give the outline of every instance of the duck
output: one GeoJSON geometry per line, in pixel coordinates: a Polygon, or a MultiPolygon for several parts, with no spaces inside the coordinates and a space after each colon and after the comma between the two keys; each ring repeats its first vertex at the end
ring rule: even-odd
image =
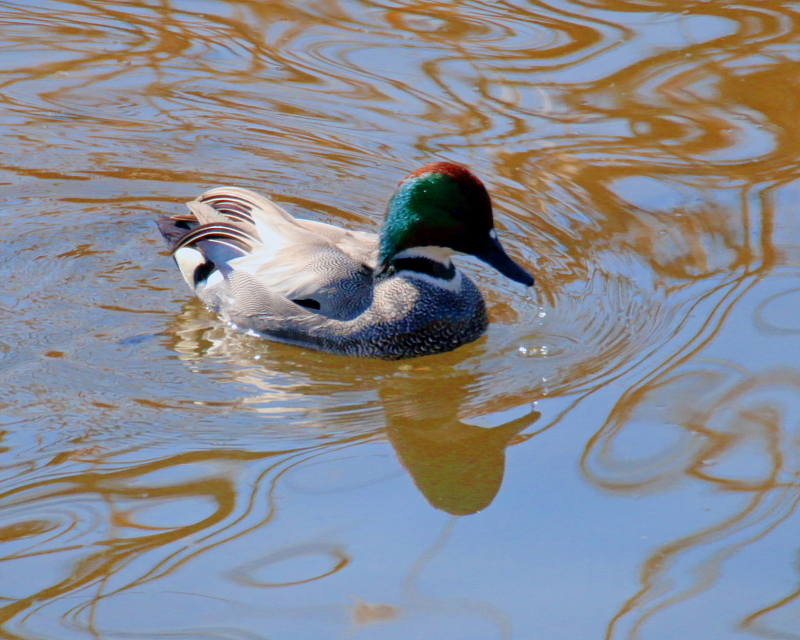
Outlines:
{"type": "Polygon", "coordinates": [[[214,187],[187,204],[189,212],[157,218],[157,225],[179,270],[194,294],[211,310],[232,326],[260,337],[345,356],[394,360],[448,352],[479,338],[488,328],[486,305],[479,288],[452,261],[453,254],[473,255],[511,280],[531,288],[535,278],[507,255],[495,230],[491,199],[485,186],[473,172],[458,164],[441,161],[428,163],[404,177],[391,197],[379,234],[352,230],[313,220],[297,218],[267,198],[242,187],[214,187]]]}

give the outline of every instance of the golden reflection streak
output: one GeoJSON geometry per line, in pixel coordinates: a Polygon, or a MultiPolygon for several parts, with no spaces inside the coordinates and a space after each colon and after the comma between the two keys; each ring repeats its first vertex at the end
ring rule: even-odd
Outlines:
{"type": "MultiPolygon", "coordinates": [[[[198,555],[262,526],[274,517],[276,510],[274,495],[277,481],[288,469],[279,469],[272,481],[267,495],[269,507],[256,523],[213,542],[207,543],[225,531],[233,529],[253,513],[261,484],[268,475],[292,459],[317,449],[324,453],[332,450],[331,443],[297,450],[254,452],[239,450],[193,451],[111,472],[85,472],[33,482],[0,494],[0,500],[7,500],[20,493],[39,490],[49,486],[59,487],[68,481],[73,487],[37,496],[38,500],[97,494],[111,505],[117,499],[147,499],[207,496],[213,498],[218,507],[213,514],[195,523],[127,540],[112,536],[100,543],[108,550],[89,554],[76,564],[68,577],[55,584],[0,608],[0,624],[5,624],[21,612],[30,609],[22,619],[23,623],[42,607],[94,584],[98,585],[98,594],[71,610],[75,617],[88,608],[92,627],[97,604],[103,599],[153,581],[173,571],[198,555]],[[279,458],[278,462],[264,469],[253,484],[247,506],[242,514],[218,530],[211,529],[234,513],[236,501],[241,499],[233,482],[222,477],[169,485],[127,487],[115,483],[176,466],[204,462],[235,461],[244,462],[265,460],[279,458]],[[147,553],[182,540],[187,540],[186,544],[168,555],[131,582],[104,594],[103,587],[111,576],[147,553]],[[196,540],[190,540],[193,536],[210,529],[209,533],[196,540]]],[[[350,446],[370,439],[372,434],[342,438],[333,449],[350,446]]],[[[0,562],[27,557],[34,554],[13,554],[0,558],[0,562]]],[[[46,553],[56,553],[77,547],[73,545],[49,550],[46,553]]]]}
{"type": "MultiPolygon", "coordinates": [[[[676,131],[669,128],[669,123],[663,123],[659,130],[657,118],[652,118],[654,135],[650,137],[654,145],[662,144],[670,140],[678,140],[682,145],[668,149],[654,148],[649,156],[643,152],[651,161],[642,163],[640,158],[624,156],[635,152],[642,140],[635,140],[628,143],[599,143],[594,137],[572,147],[576,153],[601,152],[627,163],[635,168],[637,173],[681,174],[689,170],[710,179],[721,174],[724,181],[736,177],[749,180],[752,185],[754,163],[751,159],[744,162],[700,162],[691,156],[725,149],[734,141],[722,128],[728,124],[725,119],[712,116],[691,107],[699,101],[683,90],[703,76],[695,69],[678,71],[679,58],[673,55],[650,57],[639,67],[643,68],[639,74],[637,64],[627,67],[624,73],[609,77],[585,90],[578,87],[567,88],[566,94],[581,97],[594,88],[610,91],[610,83],[613,78],[623,81],[629,76],[627,86],[631,88],[641,87],[653,75],[652,70],[672,69],[660,87],[660,93],[667,99],[668,105],[658,112],[660,117],[668,116],[677,105],[686,107],[690,124],[701,131],[701,135],[695,139],[686,134],[686,127],[679,124],[676,131]],[[668,158],[674,156],[680,161],[679,165],[666,166],[664,158],[659,159],[659,154],[668,158]]],[[[680,52],[688,52],[699,60],[707,58],[718,66],[709,69],[728,80],[727,95],[742,103],[746,98],[757,105],[757,101],[768,99],[735,94],[734,88],[739,79],[734,73],[721,71],[719,62],[713,58],[720,50],[729,57],[725,62],[741,59],[743,55],[762,52],[765,45],[786,42],[786,38],[782,36],[780,20],[751,3],[745,15],[729,15],[741,25],[740,33],[713,41],[713,48],[709,43],[682,48],[680,52]]],[[[743,293],[733,297],[732,290],[716,305],[711,318],[698,332],[692,343],[674,357],[682,362],[695,354],[715,336],[730,310],[743,293]]],[[[624,174],[625,170],[618,167],[601,175],[585,171],[577,178],[587,183],[599,202],[608,205],[612,198],[611,194],[603,195],[603,187],[614,178],[624,174]]],[[[662,265],[660,272],[667,279],[675,280],[679,274],[681,282],[688,280],[703,281],[710,277],[708,265],[702,263],[703,253],[691,256],[695,260],[698,274],[692,275],[688,269],[678,270],[678,264],[662,265]]],[[[446,74],[440,65],[435,64],[427,68],[438,83],[440,89],[459,104],[464,112],[477,117],[482,115],[481,129],[486,129],[492,122],[491,118],[477,112],[450,89],[442,77],[446,74]]],[[[686,6],[678,3],[628,3],[624,5],[635,11],[653,11],[655,7],[678,12],[686,6]]],[[[606,117],[617,115],[628,118],[635,112],[644,108],[642,102],[635,102],[619,110],[599,109],[593,110],[596,115],[606,117]]],[[[168,52],[172,46],[186,55],[186,42],[180,38],[173,42],[174,36],[164,32],[156,48],[168,52]]],[[[265,22],[273,7],[264,3],[244,2],[235,4],[259,12],[259,7],[265,22]]],[[[556,49],[542,51],[528,50],[524,54],[535,60],[550,57],[556,49]]],[[[767,248],[762,247],[761,257],[764,261],[760,269],[753,271],[750,276],[759,271],[759,276],[764,276],[770,260],[767,248]]],[[[770,162],[785,162],[795,149],[782,149],[781,154],[771,153],[770,162]]],[[[456,24],[454,33],[460,38],[474,33],[469,24],[456,24]]],[[[742,252],[739,256],[740,266],[750,267],[759,257],[742,252]]],[[[313,83],[319,81],[319,72],[313,73],[313,65],[309,65],[310,73],[300,76],[304,82],[313,83]]],[[[700,232],[694,222],[689,222],[685,234],[691,238],[700,232]]],[[[637,242],[632,243],[635,251],[646,253],[647,247],[640,237],[637,242]]],[[[594,373],[588,363],[583,369],[575,372],[576,378],[594,373]]],[[[715,4],[707,8],[703,4],[703,15],[719,15],[715,4]]],[[[592,259],[584,247],[576,251],[576,255],[583,261],[592,259]]],[[[782,175],[788,181],[796,173],[796,169],[786,166],[782,175]]],[[[747,284],[743,275],[733,281],[733,289],[741,288],[747,284]]],[[[755,88],[766,86],[768,77],[755,76],[755,88]]],[[[618,10],[619,5],[610,3],[598,3],[591,6],[618,10]]],[[[764,96],[749,85],[741,94],[764,96]]],[[[761,109],[774,114],[780,111],[770,102],[761,109]]],[[[246,36],[255,42],[261,35],[245,29],[246,36]]],[[[151,58],[144,66],[151,65],[155,68],[164,63],[151,58]]],[[[587,108],[574,103],[575,113],[587,113],[587,108]]],[[[325,3],[325,7],[345,11],[337,3],[325,3]]],[[[465,117],[462,131],[474,131],[469,128],[470,120],[465,117]]],[[[780,170],[773,166],[763,165],[764,171],[780,170]]],[[[292,37],[300,35],[304,29],[298,26],[292,37]]],[[[634,393],[623,401],[631,402],[637,399],[634,393]]],[[[466,48],[459,50],[461,56],[470,56],[466,48]]],[[[561,67],[569,67],[574,62],[565,60],[561,67]]],[[[592,241],[591,237],[587,235],[581,237],[582,242],[592,241]]],[[[657,377],[642,384],[656,384],[657,377]]],[[[168,5],[164,4],[160,9],[166,15],[168,5]]],[[[93,7],[94,3],[82,3],[82,6],[93,7]]],[[[616,211],[604,205],[603,211],[616,211]]],[[[702,13],[694,5],[690,10],[702,13]]],[[[661,370],[658,375],[663,376],[668,370],[661,370]]],[[[677,366],[680,362],[674,361],[671,366],[677,366]]],[[[780,126],[789,126],[788,120],[780,126]]],[[[133,3],[142,8],[143,3],[133,3]]],[[[624,95],[626,91],[614,90],[624,95]]],[[[586,34],[581,34],[583,38],[591,37],[586,34]]],[[[755,72],[747,77],[753,79],[755,72]]],[[[109,75],[97,76],[106,79],[109,75]]],[[[481,87],[486,82],[481,78],[481,87]]],[[[238,26],[241,21],[233,21],[238,26]]],[[[747,225],[747,215],[743,221],[747,225]]],[[[612,227],[606,226],[604,232],[612,227]]],[[[762,239],[766,236],[762,230],[762,239]]],[[[427,6],[433,3],[423,3],[427,6]]]]}
{"type": "MultiPolygon", "coordinates": [[[[704,338],[692,341],[648,380],[640,383],[623,397],[605,425],[589,442],[582,460],[584,472],[591,476],[586,466],[587,457],[601,438],[605,439],[603,447],[609,446],[615,432],[606,433],[608,429],[622,429],[635,406],[645,394],[671,371],[694,357],[717,336],[726,319],[738,300],[760,280],[767,276],[775,266],[775,250],[771,243],[773,227],[769,192],[781,185],[773,183],[773,187],[760,191],[763,214],[759,236],[761,240],[760,251],[755,254],[746,248],[752,233],[748,228],[749,216],[744,216],[745,244],[739,254],[739,266],[745,268],[739,279],[738,294],[720,301],[705,328],[698,336],[705,334],[704,338]],[[754,268],[753,263],[759,259],[761,264],[754,268]]],[[[753,490],[760,492],[740,512],[715,526],[661,548],[650,557],[642,571],[643,588],[627,602],[609,625],[607,637],[612,637],[619,622],[624,615],[642,607],[659,594],[659,579],[664,577],[672,559],[689,549],[716,539],[723,539],[739,528],[744,528],[749,515],[754,514],[774,485],[780,463],[780,450],[773,439],[773,475],[760,487],[739,486],[740,490],[753,490]]],[[[793,161],[797,158],[797,136],[784,135],[780,137],[782,144],[763,160],[725,163],[731,168],[738,165],[746,169],[748,182],[755,184],[754,170],[774,178],[776,170],[781,172],[779,180],[783,182],[794,179],[798,173],[793,161]]],[[[714,581],[712,572],[707,572],[691,589],[665,600],[641,613],[634,625],[631,637],[637,637],[644,622],[657,611],[690,597],[709,587],[714,581]]],[[[796,509],[796,499],[786,508],[778,498],[777,504],[755,520],[761,521],[777,509],[784,509],[782,516],[765,529],[707,561],[706,566],[716,565],[738,549],[764,536],[796,509]]],[[[642,83],[641,75],[633,64],[615,77],[606,78],[596,87],[605,86],[612,79],[623,86],[636,87],[642,83]]],[[[723,138],[710,137],[694,148],[682,146],[680,152],[699,153],[725,147],[730,143],[723,138]]],[[[762,25],[757,32],[774,43],[785,39],[785,32],[762,25]]],[[[769,90],[757,91],[747,88],[748,100],[739,92],[734,101],[747,103],[771,95],[769,90]]],[[[712,175],[720,172],[720,163],[708,163],[703,167],[690,160],[693,169],[697,169],[699,175],[712,175]]],[[[726,45],[731,51],[731,58],[752,53],[741,48],[741,39],[727,39],[726,45]]],[[[682,76],[674,76],[673,87],[679,87],[693,81],[699,70],[691,69],[682,76]]],[[[714,450],[705,449],[689,472],[702,477],[700,461],[714,450]]],[[[665,53],[658,65],[670,64],[681,51],[665,53]]],[[[681,173],[686,168],[658,166],[659,173],[681,173]]],[[[710,126],[725,127],[725,121],[699,120],[706,129],[710,126]]],[[[730,445],[724,436],[715,437],[717,449],[730,445]]],[[[764,102],[759,110],[765,113],[781,113],[764,102]]],[[[655,59],[649,59],[637,65],[647,70],[652,68],[655,59]]],[[[717,64],[715,72],[725,78],[733,78],[732,74],[722,72],[717,64]]],[[[621,106],[618,115],[627,115],[631,105],[621,106]]],[[[785,127],[787,133],[798,130],[795,122],[785,127]]],[[[673,89],[664,93],[676,97],[681,95],[673,89]]],[[[782,493],[792,495],[792,489],[788,486],[782,493]]],[[[729,88],[743,84],[730,82],[729,88]]],[[[701,278],[708,277],[701,268],[701,278]]],[[[696,49],[705,49],[707,45],[699,45],[696,49]]],[[[611,488],[608,482],[601,482],[604,486],[611,488]]],[[[635,173],[641,172],[642,168],[637,166],[635,173]]],[[[653,127],[654,137],[659,130],[653,127]]],[[[702,433],[703,427],[694,426],[702,433]]]]}
{"type": "MultiPolygon", "coordinates": [[[[581,468],[587,477],[607,488],[614,488],[613,483],[609,485],[595,476],[590,470],[587,463],[589,457],[598,445],[602,451],[607,451],[611,441],[630,419],[632,412],[641,402],[647,392],[680,366],[688,363],[716,338],[723,327],[726,319],[743,296],[775,268],[776,253],[772,243],[774,222],[773,199],[768,197],[771,187],[760,191],[759,197],[761,201],[760,232],[757,236],[760,240],[759,252],[750,248],[751,232],[744,235],[742,257],[749,257],[748,263],[743,264],[744,270],[739,277],[733,279],[734,286],[714,305],[714,309],[695,336],[674,353],[659,367],[623,394],[603,425],[588,442],[581,459],[581,468]]],[[[748,198],[744,194],[742,198],[744,229],[751,227],[748,198]]]]}
{"type": "MultiPolygon", "coordinates": [[[[635,640],[649,618],[671,606],[695,596],[713,586],[720,573],[720,565],[745,547],[765,537],[793,514],[800,503],[799,470],[784,469],[784,457],[781,446],[784,426],[779,419],[767,420],[755,413],[740,409],[739,414],[743,420],[755,420],[761,426],[772,463],[769,474],[759,481],[739,481],[710,476],[706,463],[709,459],[720,458],[724,452],[734,447],[739,439],[733,434],[721,433],[705,426],[712,416],[733,407],[738,399],[751,391],[779,386],[790,386],[800,395],[800,372],[793,370],[781,370],[753,376],[736,385],[695,418],[695,423],[686,426],[705,436],[707,443],[694,457],[694,462],[687,467],[687,473],[701,480],[718,484],[726,490],[753,493],[752,497],[742,509],[714,525],[655,550],[643,565],[640,578],[641,589],[624,603],[607,628],[606,638],[610,640],[615,635],[617,626],[624,616],[635,611],[639,612],[625,637],[635,640]],[[755,527],[761,524],[765,525],[759,530],[714,552],[712,556],[693,566],[694,584],[669,597],[663,597],[669,590],[668,571],[675,566],[680,555],[694,548],[733,539],[735,534],[755,527]]],[[[768,611],[789,602],[785,597],[780,603],[749,616],[741,623],[746,626],[768,611]]]]}
{"type": "MultiPolygon", "coordinates": [[[[123,543],[109,539],[106,543],[108,550],[91,554],[77,565],[70,576],[58,583],[0,609],[0,622],[5,623],[25,609],[32,608],[25,618],[33,615],[38,608],[32,606],[38,602],[46,603],[96,582],[113,573],[147,551],[188,536],[224,519],[233,509],[233,495],[229,489],[230,483],[221,479],[163,487],[125,489],[121,487],[109,488],[102,485],[112,479],[126,479],[179,464],[220,459],[219,452],[192,452],[145,464],[138,467],[107,473],[82,472],[68,477],[75,488],[52,491],[47,497],[51,498],[72,495],[77,496],[94,493],[107,498],[120,495],[130,498],[143,497],[174,497],[200,495],[214,495],[219,509],[214,515],[200,522],[170,531],[154,534],[123,543]]],[[[7,499],[16,494],[53,485],[57,487],[64,484],[65,478],[59,477],[31,483],[0,495],[0,500],[7,499]]],[[[240,452],[232,459],[251,459],[253,455],[240,452]]],[[[0,559],[4,561],[24,556],[11,555],[0,559]]],[[[65,550],[60,548],[49,551],[56,552],[65,550]]]]}
{"type": "MultiPolygon", "coordinates": [[[[762,242],[758,252],[751,247],[750,203],[746,193],[742,196],[742,213],[738,225],[747,231],[739,241],[732,232],[719,234],[736,257],[723,268],[709,268],[706,251],[700,250],[669,256],[654,249],[651,240],[655,231],[646,227],[640,227],[636,217],[628,215],[625,204],[611,194],[605,185],[619,175],[615,167],[599,167],[585,170],[588,175],[578,178],[595,202],[600,202],[607,217],[604,224],[595,229],[586,229],[578,239],[571,238],[563,231],[559,233],[561,242],[573,249],[576,254],[585,252],[587,246],[612,248],[616,246],[624,246],[642,257],[662,282],[672,282],[673,293],[689,283],[705,281],[715,276],[725,276],[721,283],[710,286],[681,311],[680,319],[665,339],[626,362],[617,361],[612,373],[600,375],[607,367],[608,354],[604,353],[601,358],[585,358],[557,390],[561,395],[578,390],[581,394],[537,433],[558,424],[581,401],[602,387],[623,377],[647,360],[661,353],[667,354],[668,362],[679,362],[698,352],[713,341],[738,301],[774,268],[775,254],[769,240],[772,228],[771,200],[764,191],[760,193],[761,211],[759,228],[762,242]],[[694,313],[708,313],[708,319],[701,323],[693,336],[681,336],[694,313]],[[673,339],[680,339],[680,344],[670,349],[664,348],[673,339]],[[703,304],[713,300],[710,313],[703,304]]],[[[680,222],[681,233],[691,240],[695,235],[715,233],[715,229],[733,229],[727,210],[706,211],[703,222],[680,222]]],[[[603,432],[602,428],[589,442],[590,449],[603,432]]],[[[590,260],[585,254],[581,259],[590,260]]]]}
{"type": "Polygon", "coordinates": [[[766,637],[774,638],[777,640],[796,640],[800,638],[800,634],[794,633],[787,633],[771,629],[768,625],[768,621],[763,619],[787,606],[800,600],[800,587],[799,587],[774,603],[762,608],[746,617],[740,623],[739,628],[745,631],[753,632],[766,637]]]}
{"type": "MultiPolygon", "coordinates": [[[[720,568],[723,562],[733,556],[747,546],[765,537],[780,524],[791,516],[800,502],[796,489],[788,486],[781,491],[783,496],[791,495],[793,499],[787,505],[778,496],[772,505],[763,505],[770,490],[759,491],[737,514],[701,531],[661,547],[650,555],[643,565],[640,576],[642,588],[624,603],[610,623],[605,637],[610,640],[623,616],[635,610],[641,610],[625,637],[634,640],[640,639],[642,629],[649,618],[670,607],[693,597],[712,587],[721,574],[720,568]],[[648,607],[648,603],[662,595],[667,588],[667,573],[679,555],[692,549],[728,538],[740,531],[767,520],[772,514],[783,510],[781,514],[761,530],[742,540],[717,551],[694,567],[697,574],[693,585],[676,594],[648,607]],[[758,513],[758,508],[764,506],[763,513],[758,513]],[[747,517],[754,516],[749,523],[747,517]]],[[[800,474],[794,474],[795,481],[800,478],[800,474]]],[[[749,615],[744,622],[754,617],[749,615]]]]}
{"type": "MultiPolygon", "coordinates": [[[[752,184],[759,179],[790,179],[799,175],[796,166],[800,150],[800,126],[797,121],[795,108],[780,108],[792,105],[791,98],[772,89],[783,84],[774,82],[773,76],[783,77],[797,62],[774,54],[765,72],[761,62],[742,67],[735,64],[768,52],[770,47],[792,44],[800,18],[793,10],[773,3],[767,10],[761,2],[744,2],[732,7],[708,3],[691,7],[690,14],[724,18],[732,23],[750,26],[730,35],[722,36],[706,42],[668,50],[637,61],[610,75],[564,94],[573,112],[649,122],[650,133],[638,133],[634,138],[605,145],[605,151],[615,155],[635,149],[637,157],[650,143],[653,153],[666,159],[673,155],[680,159],[680,164],[644,163],[636,157],[637,173],[679,175],[691,170],[692,175],[712,179],[716,176],[727,182],[737,178],[752,184]],[[748,106],[773,120],[784,134],[778,137],[779,144],[772,152],[760,157],[737,160],[715,160],[710,162],[697,157],[730,147],[733,140],[729,134],[730,120],[713,114],[707,99],[698,95],[693,89],[698,80],[716,79],[722,93],[720,104],[748,106]],[[683,118],[701,132],[694,140],[681,131],[677,119],[683,118]],[[638,89],[660,75],[666,75],[665,79],[645,95],[638,89]],[[765,84],[765,89],[755,88],[750,80],[765,84]],[[679,139],[682,144],[663,146],[679,139]]],[[[686,6],[678,2],[663,2],[664,8],[680,13],[686,6]]],[[[602,3],[583,3],[595,7],[602,7],[602,3]]],[[[619,11],[618,2],[608,6],[619,11]]],[[[595,151],[597,140],[590,140],[595,151]]]]}
{"type": "MultiPolygon", "coordinates": [[[[580,176],[574,177],[591,192],[595,200],[603,205],[603,210],[614,209],[618,211],[617,220],[624,220],[626,211],[629,206],[611,195],[604,185],[609,181],[624,174],[635,175],[647,174],[647,166],[642,167],[641,160],[637,160],[637,167],[630,163],[630,169],[626,168],[626,162],[608,166],[598,165],[590,168],[582,167],[580,176]]],[[[635,81],[624,82],[622,74],[643,75],[635,72],[638,66],[650,67],[655,63],[663,67],[662,56],[656,56],[643,62],[633,64],[618,74],[612,75],[595,84],[596,90],[601,93],[618,84],[636,86],[644,80],[638,77],[635,81]]],[[[670,264],[668,270],[651,258],[651,264],[656,273],[662,273],[665,280],[674,280],[678,275],[680,283],[689,280],[704,280],[712,274],[700,263],[693,277],[684,269],[680,275],[674,270],[677,265],[670,264]]],[[[739,265],[749,271],[747,265],[754,260],[747,245],[750,235],[748,231],[748,215],[743,217],[745,235],[745,245],[738,248],[732,235],[728,234],[727,245],[734,249],[739,258],[736,262],[726,265],[726,269],[732,270],[739,265]]],[[[608,239],[607,228],[603,227],[596,237],[588,236],[580,239],[595,244],[611,244],[608,239]]],[[[764,275],[774,261],[773,249],[765,245],[762,249],[762,259],[766,261],[761,272],[764,275]]],[[[669,167],[662,164],[657,167],[651,164],[650,170],[663,174],[682,172],[687,168],[669,167]]],[[[627,110],[621,109],[617,112],[606,110],[601,111],[606,116],[625,116],[637,105],[627,104],[627,110]]],[[[705,163],[704,168],[700,170],[701,175],[719,171],[719,167],[713,163],[705,163]]],[[[686,237],[691,238],[694,233],[691,226],[695,224],[694,217],[688,216],[686,237]]],[[[768,237],[771,230],[769,218],[765,218],[762,230],[764,237],[768,237]]],[[[654,256],[654,252],[646,247],[636,247],[637,251],[646,256],[654,256]]],[[[561,236],[561,241],[569,243],[569,239],[555,229],[550,229],[550,233],[561,236]]],[[[724,230],[729,223],[721,219],[719,229],[724,230]]],[[[525,181],[522,176],[513,175],[514,179],[525,181]]],[[[618,237],[612,236],[612,242],[618,242],[618,237]]],[[[769,93],[767,89],[753,93],[769,93]]],[[[575,104],[575,110],[585,108],[575,104]]],[[[523,157],[520,164],[524,165],[527,160],[523,157]]],[[[508,167],[508,157],[503,160],[508,167]]],[[[647,234],[642,234],[640,238],[647,238],[647,234]]],[[[673,51],[666,56],[671,59],[673,51]]],[[[696,162],[691,165],[694,172],[696,162]]],[[[709,216],[701,216],[704,221],[709,216]]],[[[698,257],[702,258],[703,254],[699,252],[698,257]]],[[[720,126],[726,123],[720,121],[720,126]]],[[[624,93],[620,95],[634,95],[624,93]]]]}
{"type": "MultiPolygon", "coordinates": [[[[605,636],[609,640],[614,636],[621,621],[628,614],[638,612],[626,637],[637,638],[643,626],[649,618],[668,607],[692,597],[712,586],[717,575],[716,567],[738,550],[762,538],[793,513],[799,501],[793,481],[786,483],[777,482],[784,459],[778,442],[783,425],[775,424],[767,432],[772,433],[769,448],[772,453],[772,469],[770,475],[760,483],[726,483],[727,487],[734,490],[755,492],[753,498],[738,512],[718,524],[660,548],[653,552],[642,568],[641,589],[624,604],[610,622],[605,636]],[[692,586],[670,597],[663,598],[667,573],[680,555],[693,548],[730,537],[736,532],[754,526],[780,510],[784,512],[763,529],[746,539],[717,552],[700,566],[699,576],[692,586]],[[767,505],[763,514],[757,511],[776,488],[782,488],[772,507],[767,505]],[[790,498],[788,507],[783,496],[790,498]],[[656,599],[662,600],[648,607],[656,599]]],[[[719,334],[726,318],[743,295],[774,269],[776,253],[772,244],[773,215],[769,194],[771,187],[759,192],[762,201],[760,263],[755,269],[749,269],[742,275],[740,283],[750,282],[722,309],[704,339],[688,344],[658,370],[624,394],[603,426],[587,444],[581,462],[582,470],[592,481],[610,489],[641,489],[641,484],[617,483],[600,480],[588,469],[587,460],[599,444],[602,451],[608,451],[615,436],[620,434],[649,391],[656,387],[680,366],[688,364],[719,334]]],[[[703,467],[703,461],[729,448],[734,442],[730,436],[716,433],[705,426],[706,419],[700,418],[683,427],[706,436],[709,444],[693,456],[694,461],[684,472],[701,480],[713,482],[722,481],[710,477],[703,467]]],[[[764,377],[757,376],[723,396],[720,406],[727,406],[744,393],[758,387],[789,383],[800,388],[800,375],[795,372],[780,372],[764,377]]],[[[715,412],[710,407],[704,414],[709,417],[715,412]]],[[[796,480],[799,473],[793,472],[792,477],[796,480]]]]}
{"type": "MultiPolygon", "coordinates": [[[[275,493],[279,481],[283,475],[297,465],[315,457],[334,451],[338,451],[369,440],[375,436],[362,434],[354,437],[339,439],[335,445],[327,444],[302,449],[293,455],[285,457],[275,464],[264,468],[252,484],[247,506],[243,513],[220,529],[213,531],[195,541],[191,541],[184,547],[170,554],[155,564],[138,578],[121,587],[106,593],[101,592],[102,583],[98,585],[98,594],[87,601],[73,608],[71,612],[77,623],[78,616],[86,609],[89,613],[89,623],[87,628],[93,628],[98,606],[102,600],[154,581],[174,571],[198,556],[216,547],[241,537],[269,523],[277,514],[277,504],[275,498],[275,493]],[[272,471],[277,471],[268,486],[266,515],[260,515],[255,523],[236,531],[236,527],[254,512],[261,484],[272,471]],[[226,537],[220,537],[221,533],[230,530],[234,532],[226,537]],[[320,453],[307,454],[317,448],[320,453]],[[195,551],[185,552],[192,547],[197,547],[195,551]],[[288,462],[294,458],[300,458],[295,462],[288,462]],[[217,537],[221,539],[210,542],[217,537]]],[[[265,459],[288,454],[290,451],[255,454],[249,454],[241,459],[265,459]]],[[[348,562],[338,564],[328,575],[345,567],[348,562]]],[[[188,538],[195,531],[191,530],[179,538],[188,538]]],[[[235,499],[241,500],[241,495],[235,494],[235,499]]],[[[220,522],[223,518],[216,518],[213,523],[220,522]]],[[[111,572],[107,572],[105,578],[110,577],[111,572]]]]}

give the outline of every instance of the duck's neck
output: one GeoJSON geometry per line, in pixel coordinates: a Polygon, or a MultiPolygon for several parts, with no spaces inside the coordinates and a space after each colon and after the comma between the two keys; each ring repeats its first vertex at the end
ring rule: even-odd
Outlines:
{"type": "Polygon", "coordinates": [[[451,249],[435,246],[427,246],[425,247],[413,247],[397,253],[391,260],[391,265],[395,273],[405,272],[409,275],[426,276],[442,283],[452,283],[458,274],[450,258],[453,253],[451,249]]]}

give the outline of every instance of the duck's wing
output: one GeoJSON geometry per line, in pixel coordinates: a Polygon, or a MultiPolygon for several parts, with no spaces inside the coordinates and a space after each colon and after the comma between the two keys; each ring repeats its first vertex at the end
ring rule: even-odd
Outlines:
{"type": "Polygon", "coordinates": [[[188,205],[191,213],[158,220],[158,224],[186,281],[204,301],[218,308],[220,300],[252,308],[256,299],[272,299],[276,295],[291,301],[297,307],[335,319],[348,319],[363,311],[370,302],[375,250],[377,243],[375,236],[351,232],[321,223],[297,219],[267,198],[241,188],[223,187],[206,192],[188,205]],[[247,300],[247,291],[237,286],[236,296],[229,296],[233,273],[247,273],[253,300],[247,300]],[[270,292],[267,298],[255,290],[259,288],[270,292]]]}
{"type": "Polygon", "coordinates": [[[359,261],[374,269],[377,262],[377,253],[378,239],[376,234],[365,232],[353,231],[329,224],[311,220],[301,219],[295,219],[299,224],[305,228],[326,238],[342,251],[359,261]]]}

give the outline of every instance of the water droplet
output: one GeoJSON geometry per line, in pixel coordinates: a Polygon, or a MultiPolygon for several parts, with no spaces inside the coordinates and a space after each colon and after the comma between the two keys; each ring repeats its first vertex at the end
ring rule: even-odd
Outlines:
{"type": "Polygon", "coordinates": [[[550,351],[550,347],[546,345],[539,345],[530,347],[522,345],[517,348],[519,354],[528,357],[546,357],[550,351]]]}

